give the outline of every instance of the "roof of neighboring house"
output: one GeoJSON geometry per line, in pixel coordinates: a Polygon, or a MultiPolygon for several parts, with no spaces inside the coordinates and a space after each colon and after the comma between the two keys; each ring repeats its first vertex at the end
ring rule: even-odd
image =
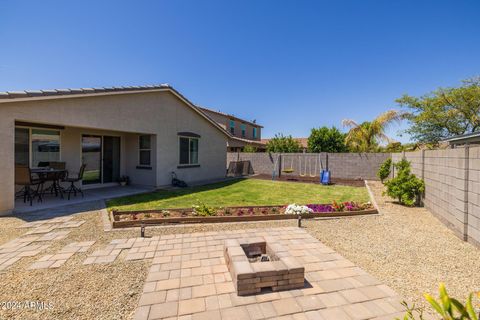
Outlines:
{"type": "Polygon", "coordinates": [[[480,138],[480,132],[472,132],[474,133],[470,133],[461,135],[454,136],[447,139],[441,140],[445,142],[456,143],[461,143],[467,140],[473,139],[476,138],[480,138]]]}
{"type": "Polygon", "coordinates": [[[39,90],[12,91],[0,92],[0,104],[2,103],[26,101],[43,100],[62,98],[76,98],[80,97],[108,95],[163,91],[170,91],[192,109],[204,118],[229,138],[235,138],[225,129],[212,119],[203,111],[195,105],[179,92],[171,86],[167,84],[159,84],[157,85],[119,87],[109,87],[87,88],[73,88],[61,89],[39,90]]]}
{"type": "Polygon", "coordinates": [[[207,112],[210,112],[230,118],[249,124],[256,127],[262,128],[264,127],[256,123],[242,119],[230,114],[224,113],[220,111],[212,110],[212,109],[201,106],[196,106],[200,109],[207,112]]]}
{"type": "MultiPolygon", "coordinates": [[[[308,138],[292,138],[295,140],[299,142],[303,149],[304,148],[308,148],[308,138]]],[[[271,139],[261,139],[261,141],[263,144],[267,144],[271,139]]]]}
{"type": "Polygon", "coordinates": [[[263,146],[265,145],[262,141],[258,140],[252,140],[238,137],[234,136],[231,136],[231,140],[235,140],[247,143],[247,144],[257,146],[263,146]]]}

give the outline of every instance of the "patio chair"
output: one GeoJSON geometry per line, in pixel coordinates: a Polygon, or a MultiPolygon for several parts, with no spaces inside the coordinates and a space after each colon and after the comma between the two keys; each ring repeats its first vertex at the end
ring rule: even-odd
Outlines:
{"type": "Polygon", "coordinates": [[[24,200],[24,204],[28,199],[32,207],[34,197],[38,197],[39,202],[43,201],[42,197],[43,187],[44,181],[40,179],[36,179],[32,178],[31,169],[27,166],[15,166],[15,184],[17,185],[24,186],[20,192],[17,196],[22,196],[24,200]],[[36,185],[36,189],[34,188],[36,185]]]}
{"type": "Polygon", "coordinates": [[[75,186],[75,183],[80,182],[83,178],[84,173],[86,165],[87,164],[82,164],[76,177],[73,177],[69,176],[68,171],[66,177],[61,181],[65,182],[69,182],[70,186],[66,189],[65,190],[66,193],[68,193],[68,200],[70,200],[70,196],[72,192],[76,197],[77,193],[77,192],[81,194],[83,199],[84,195],[83,192],[80,187],[75,186]]]}

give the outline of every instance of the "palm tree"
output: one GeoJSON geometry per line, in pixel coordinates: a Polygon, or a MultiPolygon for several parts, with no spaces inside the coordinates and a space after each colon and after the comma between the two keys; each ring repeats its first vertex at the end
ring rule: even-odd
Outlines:
{"type": "Polygon", "coordinates": [[[360,124],[351,119],[344,119],[342,122],[343,126],[351,128],[350,129],[345,139],[345,143],[353,150],[359,152],[367,152],[374,151],[378,144],[384,142],[389,142],[393,141],[384,133],[390,124],[399,122],[405,118],[405,113],[394,110],[389,110],[379,115],[378,117],[371,121],[366,121],[360,124]]]}

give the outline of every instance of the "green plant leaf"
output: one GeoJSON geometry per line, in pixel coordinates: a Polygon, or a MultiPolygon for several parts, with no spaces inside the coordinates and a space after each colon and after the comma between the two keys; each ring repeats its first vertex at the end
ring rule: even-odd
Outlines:
{"type": "Polygon", "coordinates": [[[460,314],[462,317],[463,318],[465,317],[467,320],[469,317],[469,316],[466,309],[463,305],[463,304],[458,301],[457,299],[451,298],[450,301],[451,303],[454,307],[460,314]]]}
{"type": "Polygon", "coordinates": [[[479,320],[477,315],[473,307],[472,301],[473,295],[474,294],[470,294],[467,300],[466,305],[466,309],[471,320],[479,320]]]}
{"type": "Polygon", "coordinates": [[[429,302],[429,303],[441,316],[445,318],[445,314],[446,315],[444,311],[440,305],[435,299],[434,297],[428,294],[424,294],[425,299],[429,302]]]}

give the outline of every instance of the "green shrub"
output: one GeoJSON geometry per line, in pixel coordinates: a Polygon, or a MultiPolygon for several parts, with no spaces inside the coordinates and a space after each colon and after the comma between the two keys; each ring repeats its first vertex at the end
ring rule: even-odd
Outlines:
{"type": "MultiPolygon", "coordinates": [[[[480,314],[478,316],[472,303],[473,293],[470,294],[465,304],[464,305],[456,299],[450,297],[447,292],[443,283],[441,283],[439,287],[439,299],[437,300],[432,296],[428,294],[424,294],[425,298],[436,312],[440,315],[442,320],[479,320],[480,314]]],[[[405,301],[404,304],[408,310],[402,320],[416,320],[415,313],[417,313],[419,320],[423,320],[423,309],[416,309],[415,307],[409,308],[405,301]]],[[[399,320],[401,319],[397,318],[395,319],[399,320]]]]}
{"type": "Polygon", "coordinates": [[[207,206],[205,203],[201,203],[200,205],[194,205],[193,208],[193,215],[204,216],[215,216],[217,212],[217,210],[216,208],[207,206]]]}
{"type": "Polygon", "coordinates": [[[243,148],[243,152],[248,153],[255,153],[257,152],[257,148],[255,146],[249,145],[245,145],[243,148]]]}
{"type": "Polygon", "coordinates": [[[391,158],[388,158],[380,167],[377,173],[377,175],[381,181],[383,183],[386,178],[388,178],[391,172],[392,160],[391,158]]]}
{"type": "Polygon", "coordinates": [[[385,182],[386,190],[384,193],[393,198],[398,199],[399,203],[405,205],[410,206],[414,206],[417,202],[418,197],[423,193],[425,189],[425,185],[423,181],[411,173],[410,167],[410,163],[406,159],[402,159],[402,160],[394,165],[397,172],[395,177],[385,182]]]}

